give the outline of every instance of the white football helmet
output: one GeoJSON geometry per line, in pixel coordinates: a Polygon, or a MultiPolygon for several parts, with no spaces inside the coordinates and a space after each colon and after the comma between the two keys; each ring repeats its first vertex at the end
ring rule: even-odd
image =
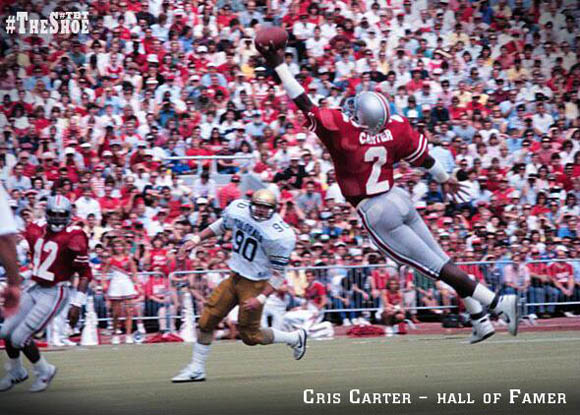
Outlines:
{"type": "Polygon", "coordinates": [[[72,206],[69,200],[65,197],[59,195],[55,196],[52,196],[48,198],[46,209],[46,220],[51,231],[54,232],[59,232],[65,229],[70,222],[72,217],[72,206]]]}
{"type": "Polygon", "coordinates": [[[367,91],[360,93],[347,102],[348,110],[353,120],[356,123],[361,127],[367,130],[370,134],[375,135],[382,131],[386,126],[390,118],[389,103],[386,97],[380,93],[367,91]]]}

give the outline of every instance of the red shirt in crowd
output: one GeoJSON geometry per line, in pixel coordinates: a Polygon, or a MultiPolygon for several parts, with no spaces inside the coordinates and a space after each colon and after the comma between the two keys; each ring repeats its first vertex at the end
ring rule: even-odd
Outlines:
{"type": "Polygon", "coordinates": [[[572,266],[568,263],[562,262],[556,262],[551,264],[550,264],[548,268],[548,272],[550,277],[553,282],[558,282],[563,285],[567,286],[569,280],[573,275],[574,271],[572,266]]]}
{"type": "Polygon", "coordinates": [[[309,300],[315,304],[320,306],[323,302],[326,295],[327,291],[324,285],[317,281],[315,281],[307,287],[305,291],[305,298],[309,300]]]}
{"type": "Polygon", "coordinates": [[[159,297],[163,297],[168,290],[169,286],[167,278],[162,276],[156,275],[151,275],[145,285],[145,295],[148,297],[155,296],[159,297]]]}
{"type": "Polygon", "coordinates": [[[389,280],[389,274],[385,271],[387,270],[379,269],[374,269],[371,274],[375,287],[375,288],[379,290],[386,289],[388,278],[389,280]]]}

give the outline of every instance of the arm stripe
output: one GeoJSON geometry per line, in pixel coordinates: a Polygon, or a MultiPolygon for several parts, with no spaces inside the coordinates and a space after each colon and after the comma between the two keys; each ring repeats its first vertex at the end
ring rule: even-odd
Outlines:
{"type": "Polygon", "coordinates": [[[422,136],[421,136],[423,139],[420,143],[418,150],[414,152],[412,156],[407,157],[405,160],[411,163],[418,159],[423,155],[427,148],[427,140],[422,136]]]}
{"type": "Polygon", "coordinates": [[[406,161],[409,161],[414,158],[417,154],[421,152],[423,147],[424,141],[426,141],[424,136],[422,133],[419,138],[419,144],[417,148],[415,151],[403,159],[406,161]]]}

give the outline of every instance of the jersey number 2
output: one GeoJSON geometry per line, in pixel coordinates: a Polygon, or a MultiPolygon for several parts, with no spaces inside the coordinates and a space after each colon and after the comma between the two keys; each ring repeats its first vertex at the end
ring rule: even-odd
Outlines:
{"type": "Polygon", "coordinates": [[[390,187],[388,180],[379,181],[379,179],[383,166],[387,161],[387,149],[384,147],[377,146],[379,147],[370,147],[366,152],[364,158],[366,162],[372,162],[373,164],[371,173],[366,184],[366,193],[369,195],[388,191],[390,187]]]}
{"type": "Polygon", "coordinates": [[[48,270],[54,262],[57,256],[58,250],[58,244],[52,241],[44,242],[45,239],[39,238],[35,244],[34,248],[33,267],[33,275],[45,280],[52,281],[54,280],[54,274],[48,270]],[[41,263],[42,252],[49,253],[41,263]]]}

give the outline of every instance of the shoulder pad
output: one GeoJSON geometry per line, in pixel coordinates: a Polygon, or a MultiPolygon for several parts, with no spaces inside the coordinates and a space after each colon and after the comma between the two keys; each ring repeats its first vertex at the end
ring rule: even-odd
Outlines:
{"type": "Polygon", "coordinates": [[[405,122],[405,119],[399,115],[397,114],[390,116],[390,121],[403,122],[405,122]]]}

